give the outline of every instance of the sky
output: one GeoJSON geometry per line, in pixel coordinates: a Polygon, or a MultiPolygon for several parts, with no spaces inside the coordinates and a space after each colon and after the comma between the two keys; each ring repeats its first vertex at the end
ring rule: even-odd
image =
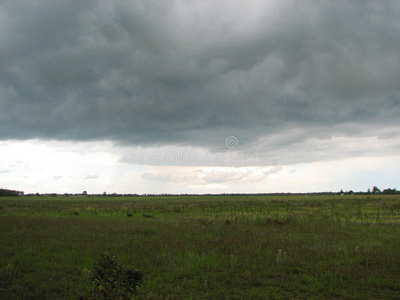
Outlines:
{"type": "Polygon", "coordinates": [[[107,1],[34,0],[30,1],[2,0],[0,4],[0,188],[21,190],[27,193],[131,193],[144,194],[167,193],[248,193],[338,191],[343,190],[365,191],[369,188],[400,188],[400,1],[390,1],[227,0],[107,1]]]}

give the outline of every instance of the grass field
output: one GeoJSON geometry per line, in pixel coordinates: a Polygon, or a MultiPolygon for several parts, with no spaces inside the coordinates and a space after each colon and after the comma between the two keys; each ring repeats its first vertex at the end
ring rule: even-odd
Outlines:
{"type": "Polygon", "coordinates": [[[143,286],[139,288],[135,299],[377,299],[400,299],[400,195],[357,196],[216,196],[115,198],[107,197],[0,197],[0,299],[76,299],[89,289],[84,270],[93,268],[99,255],[106,252],[118,256],[123,263],[141,270],[144,275],[143,286]]]}

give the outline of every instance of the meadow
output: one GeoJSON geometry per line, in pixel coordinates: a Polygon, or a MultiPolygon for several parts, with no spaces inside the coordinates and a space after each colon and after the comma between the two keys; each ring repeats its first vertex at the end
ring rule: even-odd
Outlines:
{"type": "Polygon", "coordinates": [[[144,274],[143,285],[137,289],[136,299],[400,299],[400,195],[306,196],[237,196],[96,197],[92,196],[68,197],[0,197],[0,299],[78,299],[90,289],[86,270],[91,270],[102,253],[116,255],[126,266],[133,266],[144,274]]]}

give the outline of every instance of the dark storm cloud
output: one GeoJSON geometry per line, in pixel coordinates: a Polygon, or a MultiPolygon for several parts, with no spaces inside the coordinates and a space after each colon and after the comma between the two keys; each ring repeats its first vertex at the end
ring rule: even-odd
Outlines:
{"type": "Polygon", "coordinates": [[[263,138],[301,129],[301,134],[272,139],[271,147],[283,147],[315,137],[326,139],[336,134],[356,136],[363,131],[353,131],[354,127],[381,129],[399,126],[400,100],[400,21],[400,7],[397,1],[253,1],[249,3],[233,1],[1,1],[0,7],[0,139],[111,140],[120,144],[153,145],[175,144],[214,147],[223,144],[227,136],[237,136],[242,145],[250,145],[263,138]]]}

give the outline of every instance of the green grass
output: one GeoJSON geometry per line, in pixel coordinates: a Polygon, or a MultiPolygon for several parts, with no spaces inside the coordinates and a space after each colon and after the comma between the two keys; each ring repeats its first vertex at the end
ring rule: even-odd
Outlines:
{"type": "Polygon", "coordinates": [[[0,197],[0,299],[78,299],[87,286],[82,270],[93,268],[99,255],[105,252],[118,256],[123,263],[141,270],[144,275],[143,286],[138,289],[137,299],[400,299],[400,282],[397,277],[400,272],[400,195],[382,196],[219,196],[113,198],[109,197],[0,197]]]}

